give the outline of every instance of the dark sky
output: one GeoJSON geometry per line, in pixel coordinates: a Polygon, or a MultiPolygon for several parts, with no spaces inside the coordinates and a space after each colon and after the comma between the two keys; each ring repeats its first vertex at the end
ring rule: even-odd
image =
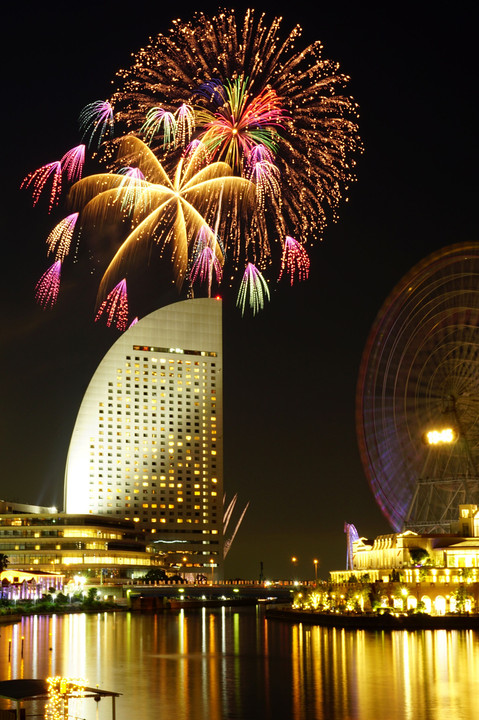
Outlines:
{"type": "MultiPolygon", "coordinates": [[[[339,220],[312,250],[310,279],[305,285],[277,290],[264,313],[244,321],[231,303],[224,307],[224,411],[225,487],[229,497],[238,491],[240,504],[252,503],[227,561],[227,576],[258,577],[261,560],[267,577],[290,577],[292,555],[298,556],[297,576],[313,576],[313,558],[320,558],[322,576],[345,565],[344,521],[352,522],[367,538],[390,530],[374,500],[360,462],[355,431],[356,382],[362,350],[377,312],[402,275],[427,254],[451,243],[477,239],[477,72],[474,4],[444,5],[437,3],[317,3],[315,11],[302,0],[274,7],[288,28],[298,22],[305,27],[304,43],[321,38],[326,56],[339,61],[343,71],[351,76],[350,92],[360,104],[360,122],[365,151],[358,165],[358,180],[341,209],[339,220]]],[[[138,0],[134,3],[100,2],[67,3],[54,1],[43,3],[22,2],[3,9],[2,73],[2,229],[3,251],[1,359],[1,498],[61,506],[65,458],[76,414],[90,377],[117,334],[91,322],[95,295],[93,283],[79,272],[63,291],[62,300],[52,313],[42,312],[33,302],[33,287],[46,266],[44,241],[53,224],[42,208],[32,209],[30,196],[18,189],[23,176],[79,143],[77,115],[88,102],[109,96],[115,70],[128,65],[130,54],[146,43],[149,35],[167,31],[173,16],[190,19],[194,7],[138,0]]],[[[217,4],[205,3],[196,8],[213,11],[217,4]]],[[[255,8],[269,10],[268,3],[255,3],[255,8]]]]}

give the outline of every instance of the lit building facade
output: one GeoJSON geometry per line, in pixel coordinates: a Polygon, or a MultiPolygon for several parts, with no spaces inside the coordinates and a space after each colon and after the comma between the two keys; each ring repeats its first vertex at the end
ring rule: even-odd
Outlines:
{"type": "Polygon", "coordinates": [[[215,572],[220,577],[223,552],[222,521],[223,476],[222,358],[222,305],[220,300],[202,298],[178,302],[153,312],[123,333],[101,361],[87,389],[79,411],[69,447],[65,477],[65,512],[70,513],[86,513],[133,521],[166,557],[166,564],[187,573],[215,572]]]}
{"type": "Polygon", "coordinates": [[[450,524],[450,532],[433,534],[419,533],[410,530],[378,536],[371,542],[362,536],[352,542],[352,569],[330,572],[332,582],[345,593],[351,581],[373,583],[382,605],[407,610],[414,609],[421,600],[427,612],[439,614],[458,611],[458,600],[462,593],[461,610],[471,611],[479,609],[479,510],[476,504],[459,505],[458,519],[450,524]]]}
{"type": "Polygon", "coordinates": [[[349,571],[333,571],[331,575],[335,581],[346,579],[352,575],[358,577],[367,574],[372,581],[388,581],[391,575],[400,571],[402,578],[408,582],[416,581],[427,572],[432,577],[441,582],[448,582],[451,577],[458,583],[465,574],[479,582],[479,508],[475,505],[459,505],[459,519],[451,524],[450,533],[420,534],[410,530],[378,536],[372,543],[362,536],[353,542],[352,567],[349,571]]]}
{"type": "Polygon", "coordinates": [[[103,570],[110,571],[116,577],[129,577],[147,572],[157,566],[157,560],[147,547],[145,535],[130,521],[120,521],[104,516],[30,513],[14,514],[0,514],[0,552],[8,556],[8,571],[18,575],[18,571],[38,573],[58,573],[62,576],[90,571],[97,576],[103,570]]]}

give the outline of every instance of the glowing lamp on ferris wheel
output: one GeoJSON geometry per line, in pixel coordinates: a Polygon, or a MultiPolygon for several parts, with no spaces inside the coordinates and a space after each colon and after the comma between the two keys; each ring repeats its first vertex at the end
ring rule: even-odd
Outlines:
{"type": "Polygon", "coordinates": [[[457,440],[458,435],[454,429],[450,427],[446,428],[434,429],[428,431],[424,433],[423,438],[423,442],[427,445],[441,445],[453,443],[457,440]]]}

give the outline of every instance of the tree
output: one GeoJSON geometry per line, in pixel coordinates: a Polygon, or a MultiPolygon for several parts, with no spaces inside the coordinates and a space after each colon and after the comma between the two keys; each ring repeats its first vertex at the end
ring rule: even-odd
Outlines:
{"type": "Polygon", "coordinates": [[[98,590],[94,587],[90,587],[87,594],[87,601],[88,603],[92,603],[97,600],[98,590]]]}
{"type": "Polygon", "coordinates": [[[418,566],[431,565],[431,559],[429,554],[424,548],[416,547],[409,548],[409,552],[411,560],[413,566],[418,566]]]}
{"type": "Polygon", "coordinates": [[[0,572],[2,572],[7,569],[9,562],[8,556],[2,553],[0,553],[0,572]]]}
{"type": "Polygon", "coordinates": [[[151,568],[143,577],[144,580],[153,581],[164,581],[168,579],[165,570],[161,568],[151,568]]]}
{"type": "Polygon", "coordinates": [[[456,611],[460,613],[466,612],[466,608],[472,597],[468,591],[462,582],[457,589],[450,594],[455,599],[456,603],[456,611]]]}

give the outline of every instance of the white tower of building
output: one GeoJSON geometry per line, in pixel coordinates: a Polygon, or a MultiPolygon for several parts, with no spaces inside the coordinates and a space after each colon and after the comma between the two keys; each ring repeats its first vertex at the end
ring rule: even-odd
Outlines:
{"type": "Polygon", "coordinates": [[[151,313],[125,332],[105,355],[88,386],[79,411],[69,447],[65,477],[65,512],[101,514],[133,520],[157,543],[160,551],[169,552],[170,565],[182,568],[182,572],[201,572],[221,564],[223,553],[222,520],[223,476],[222,355],[222,302],[215,299],[192,299],[172,304],[151,313]]]}

